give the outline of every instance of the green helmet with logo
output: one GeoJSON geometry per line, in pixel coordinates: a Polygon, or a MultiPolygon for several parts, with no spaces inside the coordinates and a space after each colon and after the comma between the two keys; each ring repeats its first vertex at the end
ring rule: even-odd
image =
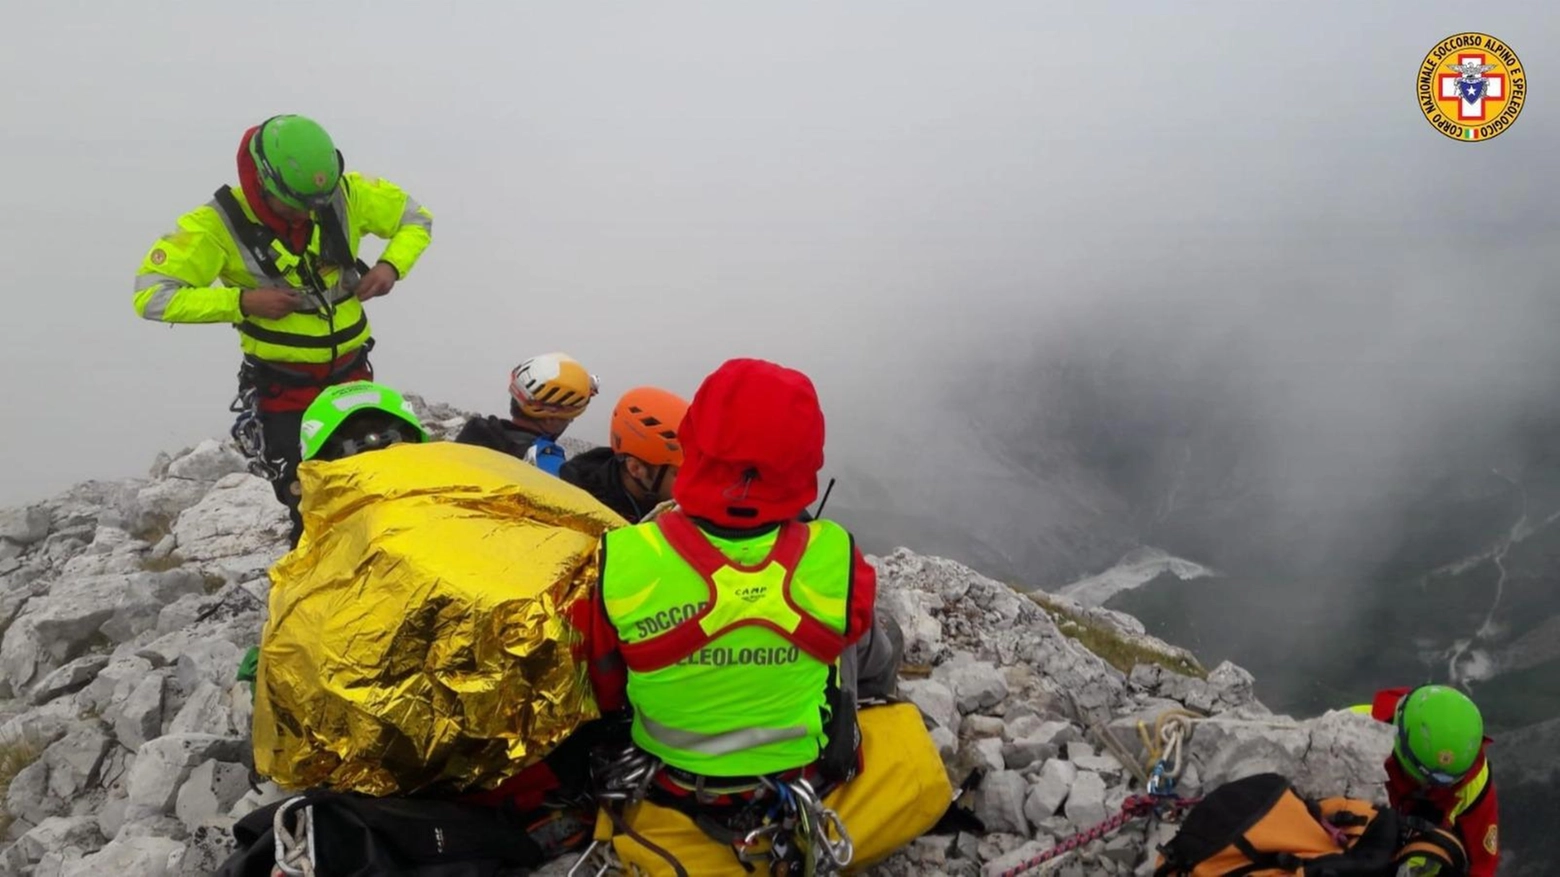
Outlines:
{"type": "MultiPolygon", "coordinates": [[[[348,456],[366,450],[384,447],[398,441],[427,442],[428,435],[412,407],[402,394],[384,385],[367,381],[357,381],[332,386],[323,391],[305,411],[300,429],[301,459],[307,461],[321,456],[328,445],[332,452],[326,458],[348,456]],[[386,415],[398,422],[392,429],[375,431],[363,436],[341,437],[337,433],[350,419],[367,420],[365,415],[374,414],[386,415]]],[[[371,419],[386,420],[383,416],[371,419]]]]}
{"type": "Polygon", "coordinates": [[[319,209],[328,204],[339,183],[343,170],[343,159],[328,133],[314,120],[298,115],[278,115],[263,122],[248,143],[250,154],[254,160],[260,181],[267,193],[291,207],[302,210],[319,209]]]}
{"type": "Polygon", "coordinates": [[[1411,778],[1422,784],[1441,786],[1452,786],[1462,779],[1475,764],[1481,751],[1484,735],[1482,716],[1476,705],[1463,693],[1452,687],[1440,685],[1425,685],[1412,690],[1399,701],[1394,717],[1396,732],[1393,754],[1411,778]]]}

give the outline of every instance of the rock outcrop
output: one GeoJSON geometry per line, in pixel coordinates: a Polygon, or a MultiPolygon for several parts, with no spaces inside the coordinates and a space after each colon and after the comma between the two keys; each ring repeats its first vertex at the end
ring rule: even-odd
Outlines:
{"type": "MultiPolygon", "coordinates": [[[[282,794],[268,782],[251,782],[249,685],[234,681],[240,657],[259,638],[268,586],[265,569],[285,552],[286,517],[266,484],[244,471],[243,462],[224,442],[209,441],[158,460],[147,478],[82,484],[45,503],[0,512],[0,781],[4,794],[0,873],[41,876],[98,874],[190,875],[209,873],[230,851],[232,821],[282,794]]],[[[1141,790],[1147,755],[1138,732],[1163,715],[1195,714],[1179,784],[1191,792],[1261,770],[1283,771],[1306,792],[1381,797],[1387,729],[1353,714],[1332,713],[1305,722],[1271,714],[1253,697],[1251,675],[1227,663],[1203,675],[1188,653],[1146,635],[1134,618],[1047,595],[1027,596],[956,563],[900,549],[872,560],[880,572],[880,598],[905,631],[906,651],[900,693],[923,709],[955,782],[980,769],[982,781],[964,798],[989,828],[987,835],[924,837],[877,869],[881,874],[994,874],[1117,812],[1127,797],[1141,790]],[[1084,646],[1083,629],[1120,647],[1102,656],[1084,646]]],[[[1142,874],[1154,841],[1139,823],[1070,855],[1060,874],[1142,874]]],[[[447,436],[468,415],[442,406],[422,406],[432,431],[447,436]]],[[[568,871],[563,861],[541,872],[568,871]]]]}

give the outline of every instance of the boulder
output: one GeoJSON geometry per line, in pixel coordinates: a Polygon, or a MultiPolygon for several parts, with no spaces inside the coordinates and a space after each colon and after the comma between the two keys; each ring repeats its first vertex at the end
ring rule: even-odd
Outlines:
{"type": "Polygon", "coordinates": [[[70,730],[44,750],[40,761],[47,770],[48,793],[61,800],[68,802],[74,801],[99,782],[101,765],[113,741],[94,724],[82,724],[70,730]]]}
{"type": "Polygon", "coordinates": [[[180,514],[173,526],[173,533],[178,542],[179,554],[188,561],[213,561],[225,558],[241,557],[275,549],[288,528],[286,512],[267,482],[248,474],[229,474],[218,480],[200,501],[180,514]]]}
{"type": "Polygon", "coordinates": [[[0,510],[0,537],[21,546],[27,546],[41,541],[49,534],[53,518],[48,508],[40,505],[0,510]]]}
{"type": "Polygon", "coordinates": [[[30,702],[36,705],[44,704],[62,695],[73,693],[90,683],[111,660],[107,654],[90,654],[69,662],[54,671],[34,685],[29,695],[30,702]]]}
{"type": "Polygon", "coordinates": [[[166,673],[153,672],[137,680],[128,697],[123,700],[112,703],[104,713],[104,719],[111,723],[117,740],[127,748],[138,750],[142,744],[159,736],[162,730],[166,679],[166,673]]]}
{"type": "Polygon", "coordinates": [[[166,471],[168,479],[179,479],[210,484],[228,475],[247,471],[247,461],[228,443],[207,438],[187,453],[171,461],[166,471]]]}
{"type": "Polygon", "coordinates": [[[208,760],[191,770],[188,777],[178,790],[175,800],[175,816],[192,832],[199,826],[227,814],[243,795],[249,791],[248,769],[241,764],[208,760]]]}
{"type": "Polygon", "coordinates": [[[61,870],[61,877],[101,877],[105,875],[136,875],[140,877],[175,877],[178,857],[182,856],[184,844],[166,838],[142,836],[126,838],[117,838],[96,852],[68,864],[61,870]]]}
{"type": "Polygon", "coordinates": [[[1052,758],[1045,762],[1029,791],[1024,803],[1024,812],[1031,822],[1037,825],[1056,814],[1066,800],[1078,773],[1077,768],[1068,761],[1052,758]]]}
{"type": "Polygon", "coordinates": [[[242,762],[248,757],[248,742],[245,738],[200,734],[177,734],[164,736],[147,742],[138,749],[127,779],[127,803],[125,817],[127,822],[171,814],[179,790],[188,778],[193,768],[208,760],[242,762]]]}
{"type": "Polygon", "coordinates": [[[953,694],[948,687],[941,682],[934,679],[912,679],[899,681],[899,693],[901,697],[913,703],[939,726],[957,734],[961,724],[960,717],[953,694]]]}
{"type": "Polygon", "coordinates": [[[1091,771],[1079,770],[1072,784],[1064,805],[1064,812],[1068,820],[1080,829],[1091,827],[1103,822],[1107,816],[1105,800],[1106,794],[1106,784],[1100,775],[1091,771]]]}
{"type": "Polygon", "coordinates": [[[95,820],[89,817],[56,817],[47,817],[23,834],[0,860],[5,865],[8,873],[22,873],[27,867],[38,864],[48,852],[73,848],[84,853],[95,851],[103,845],[105,840],[99,832],[95,820]]]}
{"type": "Polygon", "coordinates": [[[976,814],[984,823],[988,831],[1027,835],[1029,830],[1024,811],[1025,796],[1028,788],[1024,777],[1016,771],[999,770],[986,776],[982,781],[977,794],[975,809],[976,814]]]}

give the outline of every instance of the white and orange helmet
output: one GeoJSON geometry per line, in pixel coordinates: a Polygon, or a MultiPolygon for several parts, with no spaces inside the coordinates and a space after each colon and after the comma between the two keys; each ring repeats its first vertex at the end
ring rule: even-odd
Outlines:
{"type": "Polygon", "coordinates": [[[538,419],[553,418],[574,419],[585,411],[591,398],[599,392],[599,384],[595,376],[587,372],[578,361],[564,353],[549,353],[527,359],[513,370],[510,388],[511,395],[519,412],[525,416],[538,419]]]}

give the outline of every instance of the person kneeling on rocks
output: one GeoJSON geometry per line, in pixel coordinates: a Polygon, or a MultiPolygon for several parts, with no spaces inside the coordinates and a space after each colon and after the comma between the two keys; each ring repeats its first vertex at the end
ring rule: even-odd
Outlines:
{"type": "Polygon", "coordinates": [[[1496,792],[1486,755],[1491,740],[1484,736],[1483,718],[1477,706],[1458,689],[1441,685],[1426,685],[1413,688],[1401,687],[1377,691],[1372,704],[1353,706],[1351,710],[1393,725],[1396,732],[1393,751],[1385,763],[1389,801],[1394,808],[1443,828],[1455,830],[1467,851],[1469,877],[1494,877],[1499,864],[1498,811],[1496,792]]]}
{"type": "Polygon", "coordinates": [[[324,391],[305,411],[300,428],[301,461],[336,460],[403,442],[427,442],[429,437],[411,405],[400,393],[384,385],[366,381],[357,381],[334,386],[324,391]]]}
{"type": "Polygon", "coordinates": [[[796,873],[808,856],[821,872],[867,867],[934,826],[950,805],[952,787],[918,709],[909,703],[865,706],[892,694],[902,640],[891,620],[875,618],[876,575],[844,528],[829,520],[796,520],[818,493],[817,476],[823,462],[824,420],[812,382],[800,372],[754,358],[727,361],[704,381],[677,430],[684,458],[672,490],[678,507],[639,525],[607,531],[599,549],[600,572],[585,625],[592,684],[603,712],[632,707],[631,748],[602,772],[609,794],[615,777],[633,789],[628,807],[606,806],[597,823],[597,841],[607,841],[623,867],[654,874],[796,873]]]}
{"type": "Polygon", "coordinates": [[[684,399],[668,391],[653,387],[635,387],[624,393],[612,411],[608,446],[595,448],[575,456],[563,464],[559,474],[566,482],[581,488],[630,522],[640,522],[658,505],[672,499],[673,486],[684,457],[677,431],[689,405],[684,399]]]}
{"type": "Polygon", "coordinates": [[[485,447],[511,455],[556,476],[565,462],[565,453],[558,441],[573,422],[586,411],[591,400],[599,391],[599,381],[576,360],[564,353],[549,353],[526,359],[512,371],[510,386],[510,417],[482,416],[471,418],[456,435],[455,442],[485,447]]]}
{"type": "MultiPolygon", "coordinates": [[[[398,392],[384,385],[367,381],[354,381],[326,388],[310,404],[302,416],[299,439],[301,461],[342,459],[363,452],[380,449],[402,442],[426,442],[429,436],[409,402],[398,392]]],[[[256,682],[259,648],[252,645],[242,658],[237,676],[238,681],[256,682]]]]}

